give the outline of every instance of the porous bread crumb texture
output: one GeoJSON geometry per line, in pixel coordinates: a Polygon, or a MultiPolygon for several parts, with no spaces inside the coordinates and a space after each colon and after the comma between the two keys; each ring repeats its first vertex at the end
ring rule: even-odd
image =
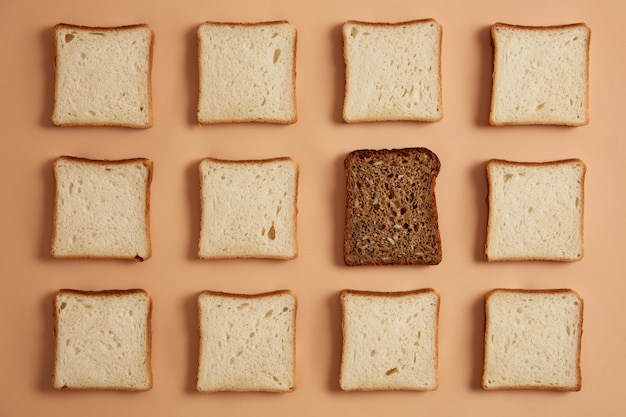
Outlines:
{"type": "Polygon", "coordinates": [[[345,290],[341,295],[343,311],[343,342],[340,381],[341,389],[347,391],[403,390],[433,391],[438,387],[438,329],[439,295],[431,289],[397,293],[382,293],[345,290]]]}
{"type": "Polygon", "coordinates": [[[346,217],[344,241],[344,262],[351,266],[358,265],[427,264],[434,265],[441,262],[442,254],[435,194],[435,183],[441,164],[435,154],[424,148],[407,148],[390,150],[360,150],[350,153],[345,160],[346,178],[346,217]]]}
{"type": "Polygon", "coordinates": [[[442,120],[441,55],[442,27],[434,18],[400,23],[372,23],[353,21],[346,22],[343,27],[344,55],[346,68],[343,118],[347,123],[394,120],[407,120],[433,122],[442,120]]]}
{"type": "Polygon", "coordinates": [[[586,170],[585,164],[580,160],[574,159],[541,163],[532,163],[497,160],[490,160],[487,165],[487,173],[489,188],[489,208],[485,255],[488,261],[531,260],[575,261],[583,258],[584,179],[586,170]]]}
{"type": "Polygon", "coordinates": [[[201,227],[198,253],[200,258],[208,259],[225,258],[259,258],[294,259],[298,253],[297,236],[297,197],[298,165],[289,158],[248,161],[230,161],[207,158],[200,163],[201,201],[201,227]]]}
{"type": "Polygon", "coordinates": [[[490,120],[491,125],[524,124],[545,124],[579,126],[587,125],[589,121],[588,109],[590,29],[584,23],[549,27],[534,27],[510,25],[499,23],[492,26],[492,39],[494,47],[494,66],[490,120]]]}
{"type": "Polygon", "coordinates": [[[145,391],[152,387],[152,377],[150,356],[151,348],[151,299],[144,290],[129,290],[92,292],[72,290],[60,290],[54,299],[55,331],[55,356],[53,378],[54,389],[93,390],[112,390],[145,391]]]}
{"type": "Polygon", "coordinates": [[[199,51],[199,94],[197,118],[200,124],[243,122],[260,122],[290,124],[296,122],[297,116],[295,86],[296,68],[296,46],[297,36],[295,28],[287,21],[254,23],[232,23],[204,22],[198,29],[199,51]]]}
{"type": "Polygon", "coordinates": [[[150,128],[153,123],[151,96],[151,77],[153,34],[149,26],[143,25],[103,28],[58,24],[54,29],[56,51],[55,62],[55,98],[52,118],[53,124],[60,126],[119,126],[137,128],[150,128]]]}
{"type": "Polygon", "coordinates": [[[51,255],[56,258],[113,258],[143,261],[151,257],[151,247],[149,227],[149,194],[152,172],[152,162],[144,158],[115,161],[93,160],[72,157],[58,157],[53,166],[56,188],[51,255]]]}
{"type": "Polygon", "coordinates": [[[486,313],[484,368],[482,381],[484,389],[535,389],[579,391],[582,383],[580,363],[583,315],[583,301],[578,294],[570,290],[548,290],[540,291],[518,290],[495,290],[487,295],[485,303],[486,313]]]}
{"type": "Polygon", "coordinates": [[[295,342],[297,298],[292,292],[287,290],[253,295],[230,294],[205,291],[198,296],[200,340],[197,390],[201,392],[236,391],[252,391],[289,392],[295,390],[295,342]]]}

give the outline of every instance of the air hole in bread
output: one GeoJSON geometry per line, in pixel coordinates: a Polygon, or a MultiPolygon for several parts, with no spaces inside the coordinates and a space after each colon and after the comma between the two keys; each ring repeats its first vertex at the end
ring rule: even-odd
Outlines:
{"type": "Polygon", "coordinates": [[[68,43],[72,41],[75,37],[73,34],[66,34],[64,38],[65,42],[68,43]]]}
{"type": "Polygon", "coordinates": [[[275,228],[274,225],[272,225],[269,230],[267,235],[270,240],[274,240],[276,236],[275,232],[275,228]]]}
{"type": "Polygon", "coordinates": [[[278,48],[274,50],[273,61],[274,64],[276,64],[280,57],[281,53],[281,49],[278,48]]]}
{"type": "Polygon", "coordinates": [[[387,371],[385,373],[386,376],[389,376],[399,372],[398,368],[397,367],[393,367],[395,368],[390,369],[387,371]]]}

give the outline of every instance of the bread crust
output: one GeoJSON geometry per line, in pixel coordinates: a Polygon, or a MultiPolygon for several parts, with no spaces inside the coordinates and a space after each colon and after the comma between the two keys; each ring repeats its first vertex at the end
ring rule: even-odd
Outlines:
{"type": "MultiPolygon", "coordinates": [[[[589,90],[588,86],[589,82],[589,66],[590,58],[589,56],[591,36],[591,30],[587,24],[583,22],[559,25],[551,25],[541,26],[533,25],[527,26],[521,25],[498,22],[492,25],[490,32],[491,43],[493,51],[492,58],[492,81],[493,80],[498,69],[496,57],[499,47],[497,40],[497,31],[502,28],[509,29],[532,31],[542,31],[563,30],[571,28],[585,28],[588,33],[586,45],[586,68],[585,68],[587,87],[585,93],[585,101],[586,105],[585,112],[586,117],[583,123],[556,123],[548,121],[535,120],[531,122],[523,121],[498,122],[489,117],[489,124],[493,126],[502,126],[537,125],[559,125],[574,127],[585,126],[589,124],[589,90]]],[[[491,94],[490,115],[494,110],[494,104],[495,82],[492,82],[491,94]]]]}
{"type": "MultiPolygon", "coordinates": [[[[265,159],[258,159],[228,160],[210,157],[207,157],[202,159],[198,166],[198,171],[200,179],[200,186],[199,188],[201,213],[205,211],[204,200],[201,196],[203,187],[202,182],[203,171],[202,170],[202,162],[213,162],[225,164],[252,164],[250,165],[288,161],[294,164],[296,168],[294,180],[296,184],[294,192],[294,216],[292,225],[296,238],[294,241],[294,256],[275,256],[254,254],[247,256],[223,255],[219,257],[203,257],[198,249],[198,256],[202,259],[216,260],[221,259],[244,259],[248,258],[263,259],[288,260],[292,260],[297,258],[299,254],[297,217],[298,213],[298,209],[297,205],[299,188],[297,185],[299,182],[299,166],[297,162],[290,157],[277,157],[265,159]]],[[[198,241],[199,244],[202,238],[202,229],[198,241]]]]}
{"type": "MultiPolygon", "coordinates": [[[[149,121],[147,124],[117,123],[97,123],[87,122],[83,123],[73,122],[60,122],[52,115],[52,124],[61,127],[122,127],[138,129],[143,129],[152,128],[154,121],[152,99],[152,77],[153,55],[155,36],[154,32],[150,25],[143,23],[127,25],[107,27],[97,26],[87,26],[63,23],[58,23],[53,27],[54,36],[55,52],[53,61],[54,67],[55,79],[59,79],[59,72],[58,63],[59,59],[58,44],[58,29],[74,29],[83,31],[116,32],[141,28],[149,30],[151,34],[150,41],[148,61],[147,78],[148,109],[149,121]]],[[[55,86],[54,101],[54,107],[57,107],[58,97],[56,88],[55,86]]]]}
{"type": "Polygon", "coordinates": [[[565,288],[549,289],[522,289],[496,288],[487,292],[484,298],[484,329],[483,352],[483,363],[486,363],[489,345],[487,340],[488,336],[489,326],[488,318],[489,316],[489,300],[492,295],[501,292],[516,294],[564,294],[562,293],[574,294],[578,299],[580,303],[580,320],[578,326],[578,340],[577,347],[576,370],[578,378],[576,386],[570,387],[560,387],[547,385],[537,386],[512,386],[490,387],[486,386],[484,379],[480,382],[484,390],[537,390],[560,391],[580,391],[582,388],[581,355],[584,309],[584,301],[580,294],[574,290],[565,288]]]}
{"type": "MultiPolygon", "coordinates": [[[[197,299],[197,330],[201,336],[201,326],[202,318],[200,313],[201,309],[201,299],[204,295],[238,299],[246,300],[247,299],[255,299],[280,295],[289,295],[293,297],[294,301],[294,308],[292,318],[294,324],[292,342],[293,346],[292,361],[292,375],[294,375],[293,386],[286,390],[259,389],[258,392],[272,392],[289,393],[295,391],[297,386],[296,371],[296,337],[297,327],[296,322],[298,306],[298,299],[296,293],[289,289],[277,290],[267,292],[252,294],[222,292],[224,291],[204,290],[199,293],[197,299]]],[[[199,352],[203,352],[203,347],[202,336],[199,339],[199,352]]],[[[241,389],[231,389],[228,391],[239,392],[249,392],[249,390],[241,389]]],[[[200,364],[198,360],[197,375],[200,375],[200,364]]],[[[220,392],[216,390],[204,391],[199,392],[220,392]]]]}
{"type": "Polygon", "coordinates": [[[53,300],[53,311],[54,325],[53,329],[54,343],[54,356],[52,376],[52,385],[55,390],[82,391],[96,391],[100,390],[142,392],[150,390],[153,385],[153,375],[151,363],[152,353],[152,328],[151,323],[153,303],[151,295],[146,290],[137,288],[131,289],[90,290],[62,289],[59,290],[53,300]],[[58,306],[58,300],[59,296],[64,294],[84,296],[119,297],[129,295],[136,295],[141,294],[147,296],[149,305],[147,314],[146,355],[146,367],[148,379],[148,385],[146,388],[108,387],[75,387],[59,386],[55,385],[57,362],[58,364],[58,331],[59,327],[58,306]]]}
{"type": "MultiPolygon", "coordinates": [[[[438,325],[440,313],[440,295],[434,288],[424,288],[414,290],[385,292],[379,291],[361,290],[345,289],[340,292],[340,301],[342,313],[342,340],[346,340],[348,330],[345,325],[346,321],[346,311],[345,298],[347,295],[368,296],[378,296],[388,298],[401,298],[407,296],[426,294],[433,294],[437,297],[438,301],[436,309],[436,322],[434,340],[435,338],[435,370],[436,382],[434,388],[427,390],[415,390],[418,391],[432,391],[438,389],[439,359],[439,325],[438,325]]],[[[341,389],[345,391],[362,392],[380,391],[380,389],[375,389],[359,388],[347,390],[341,389]]],[[[342,358],[340,365],[340,387],[341,385],[341,378],[345,365],[342,358]]],[[[398,391],[407,390],[406,388],[389,388],[386,390],[398,391]]],[[[341,357],[343,358],[345,354],[345,343],[342,343],[341,357]]]]}
{"type": "MultiPolygon", "coordinates": [[[[297,122],[298,118],[298,111],[296,94],[297,54],[298,32],[293,24],[287,20],[271,20],[273,21],[253,22],[228,22],[206,21],[199,25],[196,33],[198,45],[197,55],[198,63],[201,63],[203,41],[200,30],[204,25],[251,27],[267,26],[272,25],[281,25],[286,24],[293,28],[294,32],[294,40],[292,50],[293,57],[292,70],[292,79],[291,88],[293,100],[292,104],[294,111],[293,119],[288,120],[265,118],[251,118],[239,120],[229,119],[231,120],[201,120],[197,113],[197,121],[199,126],[206,125],[240,123],[263,123],[286,124],[293,124],[297,122]]],[[[199,65],[198,68],[199,91],[205,83],[199,65]]],[[[198,93],[197,107],[199,110],[201,103],[201,94],[198,93]]]]}
{"type": "MultiPolygon", "coordinates": [[[[442,120],[443,118],[442,70],[441,58],[442,54],[442,47],[443,29],[441,24],[435,18],[425,18],[399,22],[369,22],[357,20],[349,20],[345,22],[343,26],[351,24],[375,27],[398,27],[412,25],[423,24],[431,22],[437,24],[442,32],[439,38],[437,66],[439,75],[438,79],[439,101],[438,99],[439,117],[432,118],[414,117],[401,119],[406,121],[429,122],[436,122],[442,120]]],[[[342,31],[343,49],[343,56],[345,65],[344,96],[348,96],[348,82],[350,75],[350,69],[349,60],[347,54],[347,39],[345,31],[342,31]]],[[[357,120],[352,120],[346,116],[345,106],[341,114],[345,123],[361,123],[389,121],[387,118],[368,117],[357,120]]]]}
{"type": "Polygon", "coordinates": [[[511,166],[515,167],[519,166],[534,167],[546,167],[573,164],[581,164],[583,169],[581,177],[581,188],[580,205],[581,219],[584,219],[584,210],[585,190],[584,181],[586,174],[586,164],[580,159],[574,158],[542,162],[519,162],[502,159],[490,159],[486,164],[487,183],[488,187],[487,222],[487,237],[484,248],[484,256],[486,261],[491,262],[524,261],[535,261],[533,260],[564,262],[569,262],[581,260],[584,256],[584,223],[582,220],[580,226],[581,251],[580,256],[574,260],[558,258],[551,259],[531,257],[512,257],[493,259],[489,257],[489,241],[488,236],[493,228],[492,223],[493,221],[490,215],[494,196],[490,185],[493,179],[489,167],[493,164],[498,164],[511,166]]]}
{"type": "Polygon", "coordinates": [[[57,221],[59,201],[58,200],[58,192],[55,192],[53,215],[53,225],[51,251],[52,258],[79,259],[124,259],[142,262],[149,259],[152,254],[152,250],[150,226],[150,194],[153,171],[153,162],[146,158],[133,158],[117,160],[99,160],[65,155],[56,158],[53,164],[53,178],[56,187],[58,183],[58,179],[56,169],[56,164],[63,160],[81,163],[99,165],[103,166],[112,164],[117,165],[140,163],[146,167],[147,171],[145,194],[146,203],[145,212],[145,234],[147,245],[147,253],[145,257],[141,257],[138,253],[134,256],[123,257],[115,256],[98,256],[84,255],[64,256],[60,257],[55,254],[54,242],[56,242],[57,234],[57,221]]]}

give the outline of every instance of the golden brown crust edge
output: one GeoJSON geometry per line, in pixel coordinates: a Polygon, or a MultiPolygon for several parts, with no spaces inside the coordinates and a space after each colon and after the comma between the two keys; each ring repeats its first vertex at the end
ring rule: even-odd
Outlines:
{"type": "Polygon", "coordinates": [[[153,163],[150,159],[144,158],[133,158],[117,160],[99,160],[70,156],[60,156],[55,159],[53,163],[53,180],[55,184],[55,194],[53,208],[53,225],[50,254],[52,258],[61,259],[101,259],[108,260],[112,259],[121,260],[132,260],[140,262],[148,260],[152,254],[152,250],[150,226],[150,193],[153,174],[153,163]],[[145,232],[147,247],[146,257],[142,257],[138,255],[125,257],[95,256],[62,256],[56,255],[54,250],[57,232],[58,192],[56,192],[57,183],[56,163],[62,160],[67,160],[80,163],[104,165],[113,164],[131,164],[139,162],[145,166],[147,170],[146,187],[145,191],[146,205],[145,213],[146,225],[145,232]]]}
{"type": "Polygon", "coordinates": [[[585,182],[586,171],[587,169],[586,164],[580,159],[574,158],[542,162],[520,162],[502,159],[491,159],[487,161],[486,167],[488,194],[487,199],[487,219],[486,236],[483,254],[486,261],[489,262],[532,261],[563,262],[574,262],[582,260],[584,256],[584,221],[581,221],[580,235],[581,237],[581,252],[579,257],[575,259],[551,259],[543,258],[537,259],[533,257],[516,257],[493,259],[488,257],[489,249],[488,243],[489,241],[489,235],[491,228],[491,218],[489,214],[493,199],[493,194],[490,185],[492,181],[490,166],[494,164],[499,164],[513,166],[521,166],[534,167],[549,166],[566,165],[574,163],[582,165],[583,170],[581,176],[581,219],[584,220],[585,182]]]}
{"type": "Polygon", "coordinates": [[[297,54],[298,32],[294,25],[289,20],[272,20],[274,21],[252,22],[228,22],[206,21],[200,24],[197,29],[196,35],[198,46],[197,52],[198,72],[198,94],[196,119],[199,126],[208,125],[242,123],[268,123],[288,125],[296,123],[299,115],[298,110],[296,92],[297,64],[297,54]],[[294,111],[294,115],[290,120],[268,119],[270,118],[262,119],[228,120],[220,120],[216,121],[210,120],[204,120],[199,117],[198,111],[200,107],[200,90],[203,83],[202,74],[200,68],[202,45],[202,37],[199,30],[205,25],[209,25],[232,26],[245,26],[250,27],[272,25],[280,25],[285,24],[290,26],[294,32],[294,39],[292,47],[293,62],[292,65],[292,104],[294,111]]]}
{"type": "Polygon", "coordinates": [[[140,392],[148,391],[153,387],[152,354],[152,314],[153,304],[151,295],[145,290],[136,288],[124,290],[120,289],[91,291],[89,290],[64,289],[59,290],[55,295],[53,299],[53,317],[54,325],[53,329],[54,347],[54,354],[52,376],[52,388],[59,391],[99,391],[103,390],[112,391],[117,391],[140,392]],[[57,339],[59,322],[57,313],[58,309],[57,307],[58,297],[63,294],[104,296],[107,297],[116,297],[126,295],[142,294],[146,296],[149,304],[147,316],[147,326],[146,367],[148,378],[148,384],[146,388],[130,388],[120,387],[108,388],[92,387],[86,388],[59,386],[55,385],[57,359],[58,343],[57,339]]]}
{"type": "Polygon", "coordinates": [[[537,121],[532,123],[524,122],[497,122],[492,119],[494,104],[493,100],[495,89],[495,84],[494,79],[497,68],[496,56],[499,46],[497,42],[497,30],[500,28],[505,28],[521,30],[559,30],[579,27],[583,27],[588,31],[587,42],[586,68],[585,68],[587,84],[585,95],[586,108],[585,109],[585,120],[580,123],[564,123],[560,126],[579,127],[588,125],[590,121],[589,88],[590,47],[591,35],[591,30],[589,26],[583,22],[559,25],[537,26],[527,26],[497,22],[491,26],[490,33],[490,39],[493,51],[492,56],[492,78],[491,97],[489,119],[490,126],[510,126],[533,125],[556,125],[552,122],[547,122],[537,121]]]}
{"type": "MultiPolygon", "coordinates": [[[[197,309],[197,329],[199,336],[199,353],[203,351],[203,346],[201,330],[201,300],[202,296],[217,296],[230,298],[251,299],[261,298],[270,296],[281,295],[289,295],[293,297],[294,301],[293,324],[293,336],[292,340],[293,346],[292,365],[292,374],[294,378],[294,385],[287,390],[260,390],[256,392],[292,393],[297,388],[296,367],[296,339],[297,325],[296,325],[298,305],[298,297],[292,290],[286,289],[254,294],[233,293],[210,290],[203,290],[198,294],[196,303],[197,309]]],[[[197,388],[197,391],[201,393],[209,393],[224,392],[219,390],[201,390],[197,388]]],[[[248,390],[238,390],[228,390],[231,392],[251,392],[248,390]]],[[[198,359],[197,371],[198,378],[200,374],[200,364],[198,359]]]]}
{"type": "Polygon", "coordinates": [[[580,303],[580,320],[578,328],[579,333],[577,355],[576,361],[577,365],[577,384],[572,387],[536,386],[513,386],[491,387],[486,386],[484,378],[485,369],[483,368],[483,373],[481,380],[481,385],[483,389],[491,391],[522,390],[536,390],[559,391],[580,391],[582,387],[581,356],[584,313],[584,300],[577,291],[568,288],[546,289],[538,289],[536,290],[526,289],[497,288],[487,292],[484,298],[484,318],[483,361],[483,366],[485,366],[488,353],[488,345],[487,340],[488,336],[489,324],[488,318],[489,314],[489,299],[494,293],[503,292],[525,294],[548,294],[571,293],[577,297],[580,303]]]}
{"type": "Polygon", "coordinates": [[[112,32],[122,31],[132,29],[144,28],[149,30],[151,34],[151,39],[149,48],[148,65],[148,105],[149,121],[145,125],[110,123],[78,123],[58,122],[55,118],[54,112],[51,119],[53,126],[62,127],[120,127],[138,129],[147,129],[152,127],[154,123],[153,107],[152,100],[152,77],[153,55],[155,36],[154,31],[150,25],[142,23],[138,24],[108,27],[92,26],[94,27],[62,23],[54,24],[53,30],[54,44],[55,50],[53,62],[54,66],[55,83],[53,108],[56,108],[57,100],[56,79],[58,79],[58,52],[57,48],[58,42],[58,33],[57,29],[64,28],[73,28],[79,30],[107,31],[112,32]]]}
{"type": "MultiPolygon", "coordinates": [[[[368,296],[377,296],[393,298],[431,293],[437,297],[436,321],[435,332],[435,357],[436,381],[435,385],[432,389],[416,390],[411,391],[434,391],[438,389],[439,381],[439,326],[440,304],[440,295],[434,288],[424,288],[415,290],[386,292],[378,291],[359,290],[345,289],[341,291],[339,295],[342,313],[342,340],[341,359],[345,354],[345,342],[347,329],[345,324],[346,320],[345,298],[347,295],[368,296]]],[[[349,392],[366,392],[379,391],[379,389],[347,389],[343,388],[342,380],[344,363],[342,358],[340,362],[339,381],[339,386],[342,391],[349,392]]],[[[391,389],[388,391],[401,391],[407,389],[391,389]]]]}
{"type": "Polygon", "coordinates": [[[243,160],[230,160],[207,157],[200,161],[198,167],[200,182],[199,190],[200,198],[200,209],[202,214],[204,207],[204,202],[202,197],[203,179],[202,162],[212,162],[228,164],[259,164],[275,162],[288,161],[293,163],[296,169],[295,176],[296,185],[294,199],[294,222],[293,226],[295,251],[293,256],[273,256],[261,255],[239,256],[201,256],[199,245],[202,234],[202,228],[200,231],[200,236],[198,240],[198,258],[205,260],[249,259],[265,259],[283,261],[296,259],[299,255],[298,230],[297,224],[298,208],[299,172],[299,165],[292,157],[278,157],[266,159],[255,160],[251,159],[243,160]]]}
{"type": "Polygon", "coordinates": [[[349,61],[347,55],[347,40],[344,28],[347,24],[353,24],[377,27],[394,27],[432,22],[438,25],[440,32],[438,50],[438,74],[439,72],[438,83],[439,97],[438,104],[440,116],[433,118],[408,118],[393,120],[373,118],[354,120],[347,117],[345,113],[345,104],[342,111],[342,117],[344,122],[350,124],[389,121],[406,121],[429,122],[437,122],[443,120],[443,96],[442,55],[442,49],[443,27],[435,18],[427,18],[398,22],[369,22],[357,20],[348,20],[342,26],[343,55],[345,71],[344,86],[344,97],[348,97],[348,79],[350,75],[350,70],[349,61]]]}

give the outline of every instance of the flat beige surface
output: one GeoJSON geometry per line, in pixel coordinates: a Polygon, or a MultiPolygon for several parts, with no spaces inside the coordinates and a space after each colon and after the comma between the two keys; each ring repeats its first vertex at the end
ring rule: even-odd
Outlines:
{"type": "Polygon", "coordinates": [[[546,0],[334,1],[253,0],[156,2],[149,0],[113,0],[100,2],[12,0],[0,2],[0,46],[1,50],[0,105],[1,273],[0,416],[183,416],[206,415],[233,416],[377,416],[492,416],[617,415],[626,409],[623,375],[626,371],[626,317],[622,294],[626,287],[623,266],[626,230],[623,184],[626,177],[624,111],[626,62],[624,58],[626,3],[613,0],[546,0]],[[344,267],[342,259],[344,156],[353,149],[424,146],[437,153],[443,165],[436,188],[443,248],[443,263],[429,267],[344,267]],[[147,131],[112,128],[58,128],[52,126],[53,58],[52,26],[59,22],[98,26],[150,23],[155,32],[153,84],[155,126],[147,131]],[[202,21],[257,21],[288,19],[298,28],[297,82],[298,122],[290,126],[247,124],[198,127],[195,122],[197,78],[195,30],[202,21]],[[584,128],[487,126],[491,75],[489,26],[498,21],[521,24],[559,24],[583,21],[591,27],[591,123],[584,128]],[[496,287],[544,288],[565,287],[577,290],[585,300],[582,364],[583,389],[576,393],[528,392],[486,392],[481,389],[483,294],[496,287]],[[61,261],[49,257],[53,202],[52,159],[63,154],[94,158],[148,157],[155,162],[151,201],[153,257],[144,263],[87,260],[61,261]],[[443,25],[443,121],[431,124],[403,122],[347,125],[341,121],[344,70],[340,31],[344,20],[393,21],[434,17],[443,25]],[[58,392],[51,389],[53,332],[52,297],[59,288],[91,289],[144,288],[153,296],[153,389],[146,393],[58,392]],[[251,159],[291,155],[300,165],[299,202],[299,257],[293,261],[244,260],[200,261],[196,255],[199,221],[197,164],[204,157],[251,159]],[[580,263],[486,263],[482,257],[487,213],[485,163],[489,158],[537,161],[578,157],[587,163],[585,215],[585,257],[580,263]],[[228,393],[199,395],[195,389],[198,346],[195,299],[204,289],[255,293],[286,288],[299,295],[297,326],[297,390],[289,394],[228,393]],[[436,392],[344,393],[337,388],[341,340],[339,293],[343,288],[392,291],[431,287],[440,292],[439,388],[436,392]]]}

